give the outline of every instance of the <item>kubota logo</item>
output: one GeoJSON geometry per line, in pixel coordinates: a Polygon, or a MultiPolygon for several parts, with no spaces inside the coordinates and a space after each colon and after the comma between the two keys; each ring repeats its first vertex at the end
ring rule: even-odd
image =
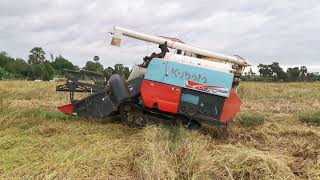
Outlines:
{"type": "Polygon", "coordinates": [[[199,73],[200,74],[194,74],[190,73],[187,71],[182,71],[178,69],[174,68],[171,68],[170,74],[175,77],[177,78],[181,78],[182,79],[194,81],[196,82],[207,83],[207,78],[199,73]]]}

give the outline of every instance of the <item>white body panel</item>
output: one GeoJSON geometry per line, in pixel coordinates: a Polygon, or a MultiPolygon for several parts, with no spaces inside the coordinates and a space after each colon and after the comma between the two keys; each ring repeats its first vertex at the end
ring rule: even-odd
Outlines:
{"type": "Polygon", "coordinates": [[[233,70],[230,64],[220,63],[212,61],[209,61],[197,58],[186,56],[176,54],[172,53],[166,53],[165,57],[163,58],[169,61],[172,61],[180,63],[185,64],[202,67],[203,68],[211,69],[219,71],[228,72],[232,72],[233,70]]]}
{"type": "Polygon", "coordinates": [[[146,72],[146,68],[139,67],[138,65],[134,65],[130,74],[128,78],[128,80],[131,80],[139,77],[143,77],[144,76],[146,72]]]}

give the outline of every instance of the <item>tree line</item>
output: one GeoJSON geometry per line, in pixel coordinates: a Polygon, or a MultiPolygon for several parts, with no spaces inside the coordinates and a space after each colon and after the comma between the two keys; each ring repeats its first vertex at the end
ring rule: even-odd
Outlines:
{"type": "Polygon", "coordinates": [[[259,74],[254,73],[251,69],[242,76],[242,80],[249,81],[257,81],[278,82],[291,82],[310,81],[320,81],[320,75],[319,73],[309,72],[308,71],[306,66],[296,67],[289,67],[285,72],[280,66],[278,62],[274,62],[271,64],[261,64],[257,65],[259,74]]]}
{"type": "MultiPolygon", "coordinates": [[[[27,62],[23,59],[10,57],[6,52],[0,52],[0,79],[10,79],[47,80],[51,80],[55,77],[63,77],[63,69],[70,69],[79,70],[80,68],[61,55],[54,57],[51,53],[49,61],[46,57],[45,51],[40,47],[34,47],[30,52],[27,62]]],[[[312,81],[320,81],[320,74],[309,72],[308,71],[306,66],[296,67],[291,67],[284,71],[280,66],[278,62],[274,62],[271,64],[258,64],[258,74],[254,73],[251,69],[243,74],[242,80],[249,81],[285,82],[312,81]]],[[[115,64],[114,67],[110,67],[104,68],[102,64],[99,61],[99,56],[94,56],[92,60],[87,61],[83,69],[96,72],[103,73],[108,79],[113,74],[118,74],[127,79],[130,73],[130,69],[122,64],[115,64]]]]}
{"type": "MultiPolygon", "coordinates": [[[[61,55],[55,57],[50,53],[50,59],[47,60],[45,51],[40,47],[35,47],[29,51],[30,53],[26,62],[24,59],[11,57],[5,52],[0,52],[0,80],[5,79],[19,79],[38,80],[42,80],[46,81],[51,80],[55,77],[63,77],[63,71],[66,69],[80,70],[79,66],[75,65],[70,61],[61,55]]],[[[110,67],[104,68],[102,64],[99,61],[99,57],[95,55],[92,60],[87,61],[83,69],[90,71],[98,72],[104,74],[108,78],[113,74],[120,74],[123,78],[127,78],[129,76],[130,72],[129,68],[124,66],[123,64],[115,64],[114,67],[110,67]]]]}

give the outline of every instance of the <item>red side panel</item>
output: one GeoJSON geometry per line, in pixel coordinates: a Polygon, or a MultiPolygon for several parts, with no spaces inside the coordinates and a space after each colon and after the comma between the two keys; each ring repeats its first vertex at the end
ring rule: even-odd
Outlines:
{"type": "Polygon", "coordinates": [[[241,105],[241,101],[237,94],[236,94],[234,90],[232,90],[229,97],[225,100],[222,114],[220,120],[220,121],[225,122],[229,121],[230,120],[239,112],[240,112],[241,105]]]}
{"type": "Polygon", "coordinates": [[[74,110],[74,108],[73,104],[68,104],[66,105],[65,105],[58,107],[59,110],[65,114],[69,115],[73,115],[72,114],[74,110]]]}
{"type": "Polygon", "coordinates": [[[181,87],[174,86],[157,82],[146,80],[144,80],[142,84],[141,90],[141,94],[143,99],[143,101],[146,107],[151,108],[156,104],[157,104],[159,110],[173,113],[177,113],[178,111],[179,104],[181,95],[181,87]]]}

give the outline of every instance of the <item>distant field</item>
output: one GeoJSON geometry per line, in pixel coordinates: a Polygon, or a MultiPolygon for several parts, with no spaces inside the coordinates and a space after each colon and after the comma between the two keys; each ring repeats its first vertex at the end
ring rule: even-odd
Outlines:
{"type": "Polygon", "coordinates": [[[243,111],[228,127],[228,135],[217,138],[199,131],[189,131],[181,127],[164,125],[158,126],[149,126],[143,129],[131,129],[124,126],[115,120],[90,120],[66,116],[58,112],[55,107],[68,102],[68,94],[56,93],[55,88],[56,83],[50,82],[0,81],[0,179],[10,178],[47,179],[61,178],[128,179],[320,179],[320,128],[319,124],[320,100],[320,83],[252,83],[242,82],[238,90],[243,102],[243,111]]]}

